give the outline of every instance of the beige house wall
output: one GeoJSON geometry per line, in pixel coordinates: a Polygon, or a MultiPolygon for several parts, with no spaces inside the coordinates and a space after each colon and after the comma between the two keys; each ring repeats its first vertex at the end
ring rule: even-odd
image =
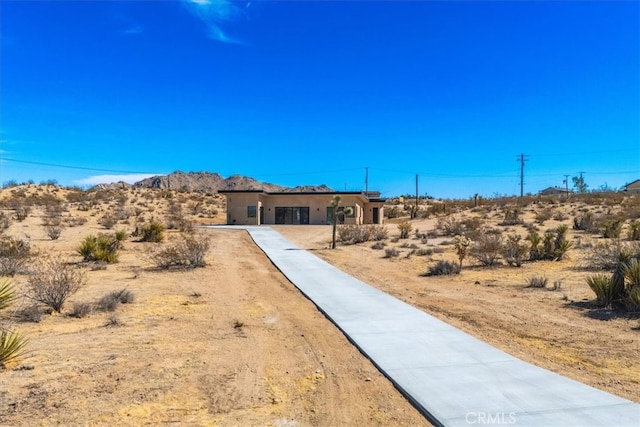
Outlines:
{"type": "MultiPolygon", "coordinates": [[[[327,208],[331,206],[335,193],[323,194],[319,193],[315,194],[302,193],[272,194],[261,192],[220,192],[227,197],[227,224],[238,225],[276,224],[276,207],[297,207],[309,208],[309,225],[316,225],[329,224],[327,217],[327,208]],[[255,206],[256,217],[249,217],[249,206],[255,206]],[[263,217],[261,222],[261,209],[263,217]]],[[[378,208],[378,223],[382,223],[384,217],[383,202],[369,202],[367,198],[360,194],[340,194],[341,198],[340,207],[353,207],[354,216],[345,216],[343,224],[373,224],[374,208],[378,208]]]]}
{"type": "Polygon", "coordinates": [[[640,193],[640,180],[638,180],[626,185],[625,190],[625,191],[630,192],[636,193],[640,193]]]}

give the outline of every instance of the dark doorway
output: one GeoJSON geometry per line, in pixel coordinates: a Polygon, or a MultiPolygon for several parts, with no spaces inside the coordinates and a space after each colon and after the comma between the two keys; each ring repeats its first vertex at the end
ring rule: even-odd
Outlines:
{"type": "Polygon", "coordinates": [[[275,224],[309,224],[309,207],[275,207],[275,224]]]}
{"type": "Polygon", "coordinates": [[[373,223],[374,224],[379,224],[379,208],[375,207],[374,207],[372,211],[373,223]]]}

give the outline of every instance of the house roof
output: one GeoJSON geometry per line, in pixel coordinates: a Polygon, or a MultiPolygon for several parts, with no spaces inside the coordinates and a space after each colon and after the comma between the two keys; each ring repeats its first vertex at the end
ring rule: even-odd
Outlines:
{"type": "Polygon", "coordinates": [[[632,185],[638,184],[640,183],[640,179],[639,179],[637,180],[636,180],[626,184],[624,187],[626,188],[627,187],[634,186],[632,185]]]}
{"type": "Polygon", "coordinates": [[[265,190],[219,190],[218,194],[237,194],[248,193],[253,194],[257,193],[267,195],[290,196],[308,195],[312,196],[329,195],[339,195],[360,196],[371,202],[385,202],[386,198],[374,197],[369,197],[363,192],[355,191],[357,192],[343,192],[339,191],[325,192],[289,192],[283,191],[269,192],[265,190]]]}

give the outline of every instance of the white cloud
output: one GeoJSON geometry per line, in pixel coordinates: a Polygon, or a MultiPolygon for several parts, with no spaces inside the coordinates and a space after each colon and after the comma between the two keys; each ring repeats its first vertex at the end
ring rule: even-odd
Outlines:
{"type": "Polygon", "coordinates": [[[208,29],[209,35],[212,39],[225,43],[232,43],[243,44],[239,40],[229,37],[223,29],[222,26],[236,21],[244,16],[244,10],[234,2],[229,0],[183,0],[192,13],[205,23],[208,29]]]}
{"type": "Polygon", "coordinates": [[[122,181],[131,184],[133,184],[146,178],[163,174],[127,174],[117,175],[115,174],[111,175],[107,174],[105,175],[97,175],[88,177],[84,179],[74,181],[78,185],[90,185],[105,184],[114,183],[122,181]]]}

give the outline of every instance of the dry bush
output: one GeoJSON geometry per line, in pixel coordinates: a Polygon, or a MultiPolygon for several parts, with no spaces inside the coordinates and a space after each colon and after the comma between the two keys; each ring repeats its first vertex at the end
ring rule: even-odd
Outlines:
{"type": "Polygon", "coordinates": [[[56,258],[43,258],[35,265],[32,273],[29,277],[27,283],[27,297],[34,301],[45,305],[57,312],[61,312],[67,299],[81,288],[86,282],[85,276],[81,270],[75,266],[56,258]]]}
{"type": "Polygon", "coordinates": [[[16,239],[12,237],[0,236],[0,276],[13,276],[17,273],[23,272],[27,263],[29,262],[34,254],[28,241],[20,239],[16,239]]]}
{"type": "Polygon", "coordinates": [[[69,316],[77,318],[83,318],[90,314],[93,310],[93,308],[92,304],[88,303],[84,303],[80,302],[81,303],[74,303],[71,311],[69,314],[69,316]]]}
{"type": "Polygon", "coordinates": [[[497,264],[502,252],[503,245],[501,236],[494,234],[483,234],[479,240],[475,242],[470,251],[471,256],[475,257],[483,266],[493,266],[497,264]]]}
{"type": "Polygon", "coordinates": [[[383,240],[388,238],[388,232],[386,227],[378,225],[359,225],[351,224],[349,225],[342,225],[337,228],[338,240],[346,244],[354,244],[363,243],[371,240],[378,241],[383,240]]]}
{"type": "Polygon", "coordinates": [[[154,252],[151,256],[151,261],[155,264],[157,268],[163,269],[178,268],[186,268],[188,269],[206,266],[205,257],[210,247],[209,239],[205,237],[200,238],[190,235],[183,234],[179,240],[173,244],[162,248],[154,252]]]}
{"type": "Polygon", "coordinates": [[[530,288],[546,288],[548,281],[547,277],[541,276],[534,276],[527,279],[525,287],[530,288]]]}
{"type": "Polygon", "coordinates": [[[521,267],[521,266],[527,255],[528,250],[526,246],[521,243],[521,236],[517,235],[510,235],[507,239],[504,245],[502,255],[508,265],[517,267],[521,267]]]}
{"type": "Polygon", "coordinates": [[[164,225],[156,220],[151,220],[148,224],[143,225],[139,231],[140,237],[141,235],[140,241],[145,242],[154,242],[156,243],[164,241],[164,232],[166,228],[164,225]]]}
{"type": "Polygon", "coordinates": [[[412,228],[411,224],[407,221],[404,221],[397,225],[397,226],[400,232],[400,234],[399,238],[402,239],[407,239],[409,236],[410,232],[412,228]]]}
{"type": "Polygon", "coordinates": [[[385,249],[385,254],[384,258],[390,258],[397,257],[400,255],[400,251],[398,249],[394,248],[389,248],[385,249]]]}
{"type": "Polygon", "coordinates": [[[51,240],[57,240],[60,236],[64,228],[62,225],[45,225],[44,227],[47,235],[51,240]]]}
{"type": "Polygon", "coordinates": [[[629,227],[627,233],[627,239],[633,241],[639,241],[640,239],[640,221],[636,220],[634,220],[629,223],[629,227]]]}
{"type": "Polygon", "coordinates": [[[451,275],[455,275],[460,274],[461,270],[460,265],[449,261],[439,260],[436,265],[429,267],[427,273],[424,275],[428,276],[451,275]]]}

